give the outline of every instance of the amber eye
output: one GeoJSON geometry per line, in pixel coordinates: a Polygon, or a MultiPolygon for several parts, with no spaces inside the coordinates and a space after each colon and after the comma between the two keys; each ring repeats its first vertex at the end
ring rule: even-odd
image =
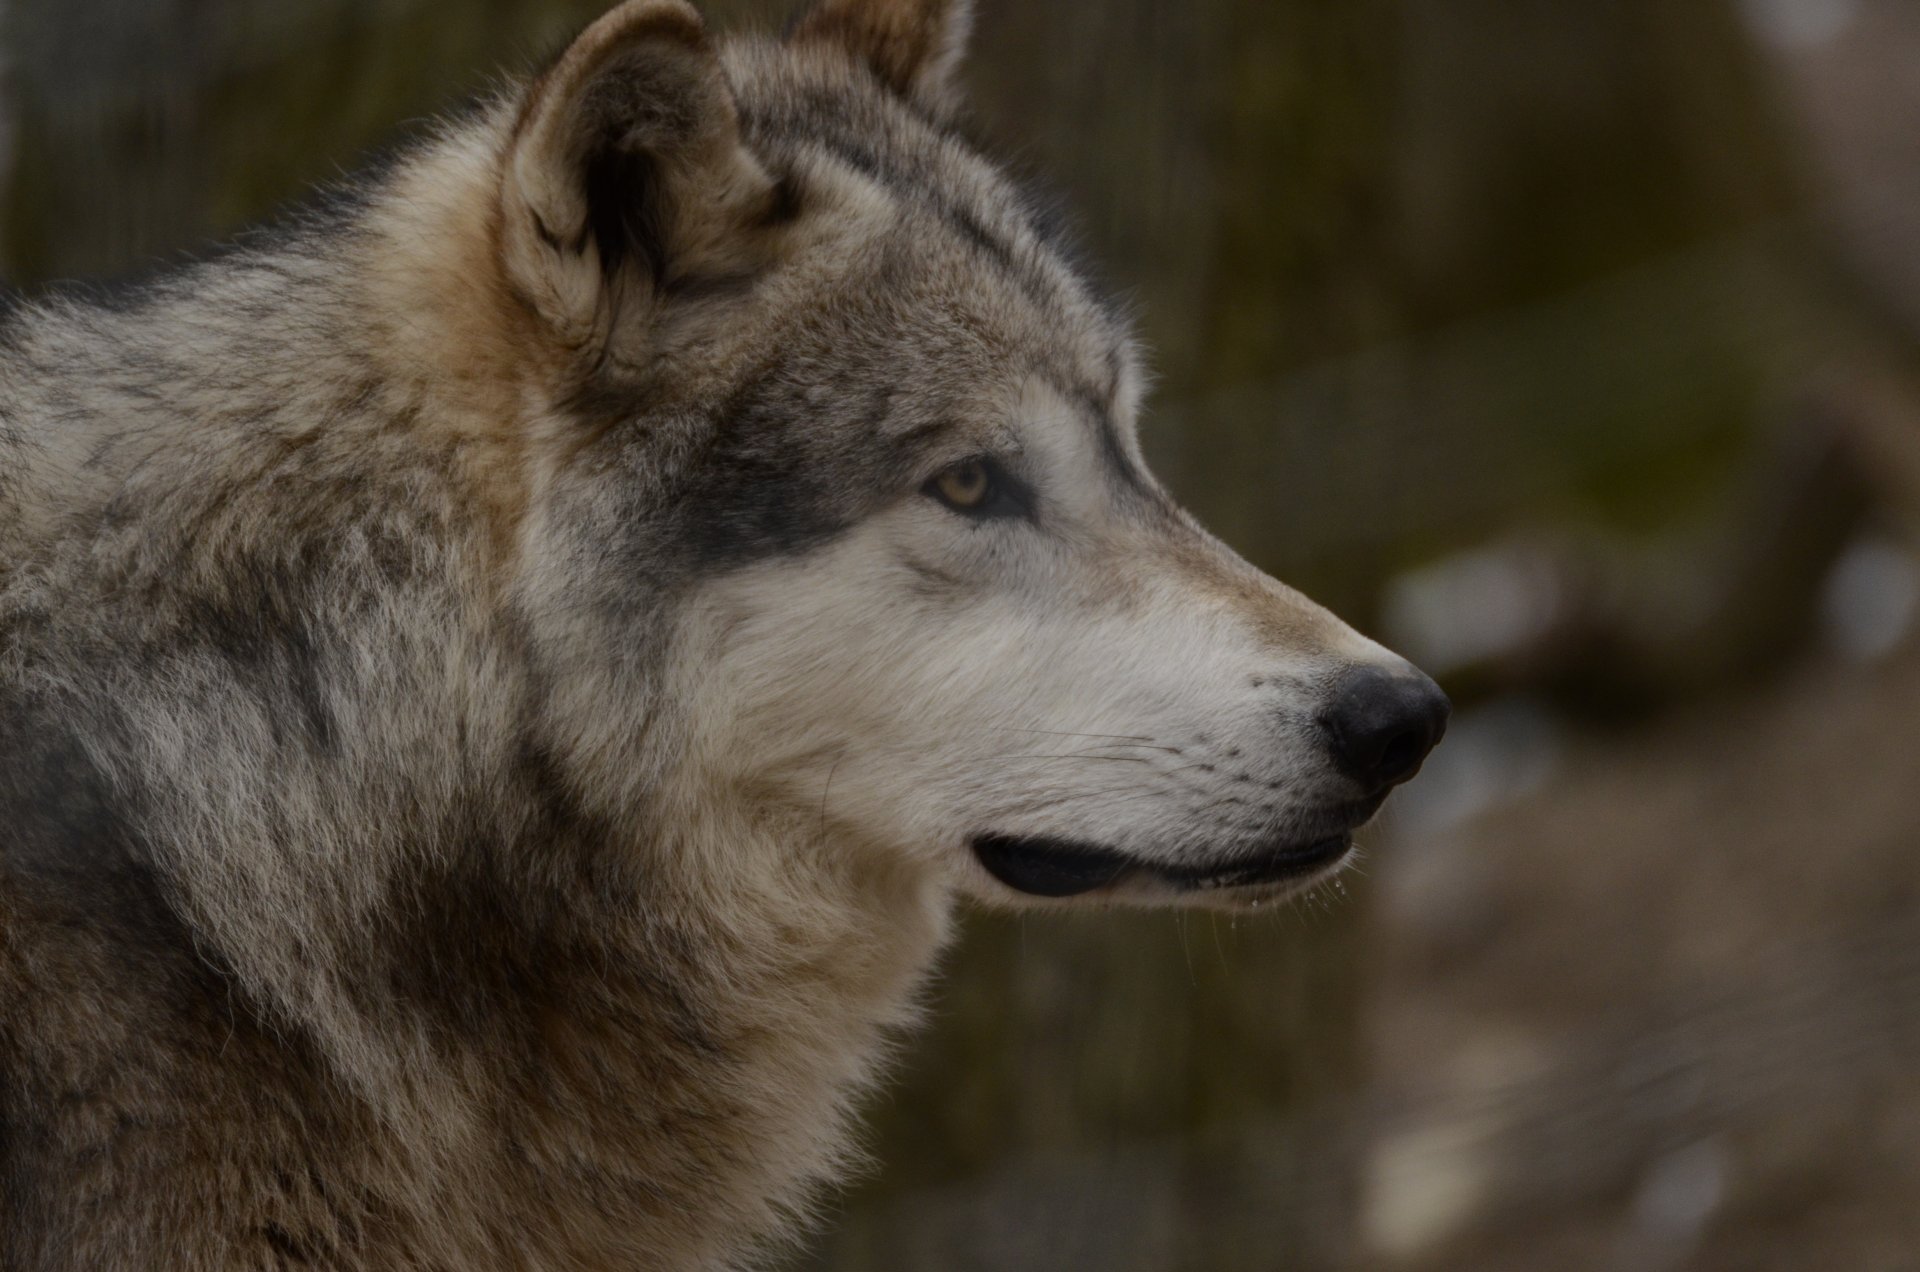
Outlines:
{"type": "Polygon", "coordinates": [[[994,492],[994,477],[989,463],[982,459],[973,459],[955,465],[938,474],[929,485],[929,491],[950,507],[958,511],[967,512],[978,511],[987,506],[994,492]]]}

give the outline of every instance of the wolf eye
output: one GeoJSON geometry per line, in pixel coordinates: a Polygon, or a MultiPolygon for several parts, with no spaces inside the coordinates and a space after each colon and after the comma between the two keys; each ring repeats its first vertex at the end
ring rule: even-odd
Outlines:
{"type": "Polygon", "coordinates": [[[990,462],[984,459],[972,459],[955,465],[936,475],[927,485],[926,491],[955,511],[977,513],[987,508],[996,493],[996,474],[990,462]]]}
{"type": "Polygon", "coordinates": [[[952,465],[937,474],[922,487],[922,492],[955,512],[975,520],[1006,518],[1033,519],[1035,511],[1034,493],[1030,487],[989,458],[977,457],[952,465]]]}

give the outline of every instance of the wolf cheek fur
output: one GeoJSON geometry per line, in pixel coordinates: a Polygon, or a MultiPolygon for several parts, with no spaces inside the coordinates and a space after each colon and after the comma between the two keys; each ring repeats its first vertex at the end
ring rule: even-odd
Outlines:
{"type": "Polygon", "coordinates": [[[847,1160],[846,1119],[946,935],[955,897],[1246,904],[1306,885],[1340,863],[1352,831],[1437,739],[1445,703],[1417,673],[1206,537],[1144,471],[1133,436],[1142,377],[1127,332],[1060,255],[1026,201],[953,128],[954,74],[969,16],[959,0],[821,0],[780,40],[714,40],[678,0],[632,0],[596,23],[543,74],[282,231],[108,304],[55,295],[15,311],[0,352],[0,1264],[8,1268],[710,1268],[776,1245],[847,1160]]]}

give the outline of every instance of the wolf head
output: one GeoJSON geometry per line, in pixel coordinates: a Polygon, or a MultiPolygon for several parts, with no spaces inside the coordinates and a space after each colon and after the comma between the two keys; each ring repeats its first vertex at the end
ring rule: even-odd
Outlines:
{"type": "Polygon", "coordinates": [[[779,41],[715,41],[681,0],[630,0],[594,24],[512,106],[490,172],[491,301],[509,328],[526,428],[541,441],[511,583],[544,685],[544,741],[578,789],[623,816],[700,805],[828,843],[849,862],[906,867],[990,899],[1096,897],[1253,903],[1322,877],[1347,858],[1352,834],[1438,742],[1449,708],[1429,679],[1209,537],[1146,471],[1135,440],[1144,377],[1126,325],[1067,261],[1046,219],[956,131],[954,76],[970,17],[965,0],[821,0],[779,41]]]}

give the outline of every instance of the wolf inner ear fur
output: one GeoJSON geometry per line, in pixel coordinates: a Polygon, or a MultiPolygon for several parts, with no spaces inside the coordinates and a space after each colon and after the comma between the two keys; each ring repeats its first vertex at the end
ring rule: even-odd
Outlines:
{"type": "Polygon", "coordinates": [[[971,31],[973,0],[819,0],[796,21],[788,37],[794,44],[834,45],[866,64],[892,89],[941,114],[951,110],[959,98],[958,73],[971,31]]]}
{"type": "Polygon", "coordinates": [[[682,0],[628,0],[592,24],[528,90],[505,157],[501,186],[502,254],[510,282],[566,343],[577,350],[606,350],[624,329],[643,327],[677,283],[689,278],[746,275],[764,263],[765,236],[754,231],[774,218],[782,197],[777,184],[742,145],[733,93],[698,13],[682,0]]]}

